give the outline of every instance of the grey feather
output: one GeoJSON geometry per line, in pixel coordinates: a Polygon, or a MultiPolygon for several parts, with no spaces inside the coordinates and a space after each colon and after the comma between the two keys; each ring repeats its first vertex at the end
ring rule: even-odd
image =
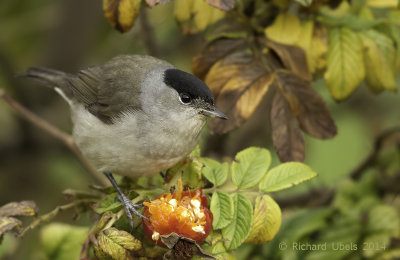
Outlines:
{"type": "Polygon", "coordinates": [[[118,118],[124,113],[141,109],[141,103],[139,98],[141,91],[141,83],[144,81],[145,75],[155,68],[163,67],[168,68],[173,68],[172,65],[164,61],[149,56],[139,55],[122,55],[114,58],[103,65],[84,69],[75,74],[70,74],[46,68],[31,68],[27,70],[24,76],[42,81],[47,86],[60,89],[67,98],[74,102],[81,103],[91,113],[107,124],[113,123],[114,119],[118,118]]]}

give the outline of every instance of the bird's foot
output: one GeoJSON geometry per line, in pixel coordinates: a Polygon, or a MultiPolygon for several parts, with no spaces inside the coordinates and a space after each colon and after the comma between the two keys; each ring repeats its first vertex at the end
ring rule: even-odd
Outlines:
{"type": "Polygon", "coordinates": [[[125,210],[127,217],[128,217],[131,229],[133,229],[133,218],[132,214],[136,215],[138,217],[148,220],[148,218],[146,217],[137,210],[139,208],[143,207],[143,204],[135,204],[122,193],[123,194],[119,194],[118,199],[121,203],[125,210]]]}
{"type": "Polygon", "coordinates": [[[137,209],[143,206],[142,204],[135,204],[129,199],[126,196],[121,190],[111,173],[107,172],[103,172],[105,175],[109,180],[117,192],[118,194],[118,199],[121,203],[123,206],[128,217],[131,229],[133,230],[133,220],[132,213],[137,216],[148,220],[148,218],[141,214],[137,209]]]}

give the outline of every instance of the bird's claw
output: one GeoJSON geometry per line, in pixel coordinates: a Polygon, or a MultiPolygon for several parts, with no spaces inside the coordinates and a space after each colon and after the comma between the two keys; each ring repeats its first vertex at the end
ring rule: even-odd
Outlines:
{"type": "Polygon", "coordinates": [[[138,204],[135,204],[124,195],[121,195],[117,197],[123,206],[128,217],[131,229],[133,230],[133,218],[132,213],[140,218],[148,220],[148,218],[139,212],[137,209],[142,207],[143,205],[142,203],[138,204]]]}

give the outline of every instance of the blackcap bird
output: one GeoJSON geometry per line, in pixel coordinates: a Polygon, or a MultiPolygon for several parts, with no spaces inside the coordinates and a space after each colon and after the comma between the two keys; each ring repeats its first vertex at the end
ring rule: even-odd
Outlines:
{"type": "Polygon", "coordinates": [[[213,117],[227,119],[225,115],[215,108],[212,94],[208,87],[202,81],[190,74],[182,71],[165,61],[150,56],[138,55],[122,55],[114,58],[103,65],[84,69],[75,74],[70,74],[46,68],[29,68],[23,76],[40,80],[44,85],[54,88],[68,103],[70,107],[73,125],[73,137],[77,145],[83,154],[97,169],[105,174],[119,194],[119,199],[124,206],[132,226],[132,218],[131,213],[143,217],[136,209],[138,205],[133,204],[120,190],[111,173],[132,177],[147,176],[155,174],[171,167],[180,161],[191,152],[198,143],[201,131],[208,118],[213,117]]]}

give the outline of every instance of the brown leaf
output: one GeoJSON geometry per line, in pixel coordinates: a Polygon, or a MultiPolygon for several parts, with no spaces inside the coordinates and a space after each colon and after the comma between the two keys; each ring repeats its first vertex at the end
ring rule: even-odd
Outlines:
{"type": "Polygon", "coordinates": [[[205,78],[205,82],[213,93],[215,99],[217,99],[222,89],[229,80],[237,74],[241,73],[244,67],[249,64],[253,61],[253,56],[249,53],[243,51],[241,52],[235,52],[220,60],[215,63],[211,68],[207,74],[205,78]]]}
{"type": "Polygon", "coordinates": [[[179,235],[175,233],[171,233],[167,235],[161,235],[161,240],[171,251],[167,252],[163,259],[190,259],[196,255],[204,259],[208,259],[215,260],[216,258],[211,255],[207,252],[199,245],[193,240],[179,235]]]}
{"type": "Polygon", "coordinates": [[[171,1],[172,0],[145,0],[148,5],[148,6],[153,7],[158,4],[165,4],[171,1]]]}
{"type": "Polygon", "coordinates": [[[103,0],[103,9],[104,15],[108,20],[112,26],[121,32],[125,32],[129,31],[132,26],[134,25],[135,21],[139,14],[141,2],[141,0],[103,0]]]}
{"type": "Polygon", "coordinates": [[[292,113],[289,104],[278,88],[273,98],[270,119],[271,117],[272,137],[273,143],[280,159],[282,162],[291,161],[304,161],[305,155],[305,151],[304,140],[303,135],[300,129],[299,124],[296,118],[292,113]]]}
{"type": "Polygon", "coordinates": [[[297,116],[302,130],[310,135],[321,139],[332,138],[337,134],[337,129],[329,111],[325,103],[316,91],[311,88],[309,83],[306,81],[289,72],[283,71],[277,71],[277,82],[287,100],[290,104],[293,113],[297,116]]]}
{"type": "Polygon", "coordinates": [[[234,51],[240,47],[245,45],[245,39],[230,39],[222,38],[213,41],[208,44],[200,53],[193,58],[192,63],[192,70],[194,75],[203,80],[209,70],[216,62],[234,51]]]}
{"type": "Polygon", "coordinates": [[[235,0],[205,0],[206,2],[215,7],[221,10],[227,11],[232,10],[235,4],[235,0]]]}
{"type": "Polygon", "coordinates": [[[211,125],[211,131],[217,133],[225,133],[243,124],[254,111],[266,93],[273,80],[272,74],[258,61],[253,61],[252,63],[244,67],[241,73],[234,75],[230,80],[226,82],[216,100],[216,106],[228,116],[229,120],[224,121],[220,120],[213,121],[211,125]]]}
{"type": "Polygon", "coordinates": [[[37,213],[38,209],[34,201],[23,201],[19,202],[12,202],[5,205],[0,208],[0,217],[17,216],[35,216],[37,213]]]}
{"type": "Polygon", "coordinates": [[[312,81],[312,76],[309,70],[307,63],[307,59],[304,50],[299,47],[290,45],[281,44],[267,39],[263,39],[264,44],[275,52],[280,59],[284,67],[292,72],[299,77],[307,81],[312,81]]]}
{"type": "Polygon", "coordinates": [[[15,228],[19,230],[20,228],[21,230],[21,221],[15,218],[11,217],[0,217],[0,241],[5,233],[10,231],[14,229],[15,228]]]}

